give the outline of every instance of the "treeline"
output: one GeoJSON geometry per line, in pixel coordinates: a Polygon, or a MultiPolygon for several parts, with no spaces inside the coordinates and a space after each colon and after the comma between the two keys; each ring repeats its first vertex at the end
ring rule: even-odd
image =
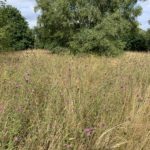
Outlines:
{"type": "Polygon", "coordinates": [[[29,29],[28,24],[17,9],[7,5],[1,2],[0,13],[0,50],[17,50],[31,48],[39,48],[48,49],[54,52],[60,52],[64,50],[70,51],[75,54],[81,52],[95,53],[109,55],[116,55],[121,53],[125,50],[129,50],[146,51],[150,50],[150,30],[146,31],[139,28],[139,24],[137,18],[142,12],[142,8],[137,5],[138,0],[43,0],[36,0],[37,4],[36,11],[40,11],[40,15],[38,19],[38,24],[33,30],[29,29]]]}

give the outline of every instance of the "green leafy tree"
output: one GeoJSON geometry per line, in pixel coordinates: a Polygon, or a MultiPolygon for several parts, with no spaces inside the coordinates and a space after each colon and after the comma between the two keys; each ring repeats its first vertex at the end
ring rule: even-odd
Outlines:
{"type": "Polygon", "coordinates": [[[20,12],[15,8],[11,6],[7,5],[3,3],[4,4],[0,6],[0,50],[21,50],[29,48],[33,47],[32,46],[34,41],[30,30],[28,27],[28,25],[24,18],[22,16],[20,12]]]}
{"type": "Polygon", "coordinates": [[[147,50],[150,51],[150,29],[148,29],[146,33],[146,40],[147,50]]]}
{"type": "Polygon", "coordinates": [[[37,0],[37,5],[36,10],[40,10],[41,14],[39,17],[37,31],[38,29],[38,38],[43,48],[47,48],[52,49],[53,47],[60,46],[69,47],[73,53],[80,52],[98,52],[103,53],[108,55],[113,54],[119,54],[125,48],[126,44],[128,38],[131,34],[138,26],[138,23],[135,18],[141,14],[141,7],[136,6],[138,0],[54,0],[37,0]]]}
{"type": "Polygon", "coordinates": [[[6,2],[6,0],[0,0],[0,6],[4,5],[2,6],[4,6],[6,2]]]}
{"type": "Polygon", "coordinates": [[[126,46],[126,50],[139,51],[147,51],[147,37],[146,33],[147,35],[146,31],[145,31],[141,29],[136,29],[138,30],[134,30],[134,32],[130,32],[130,35],[129,35],[127,40],[125,41],[127,41],[126,46]]]}
{"type": "MultiPolygon", "coordinates": [[[[147,48],[150,52],[150,28],[149,28],[146,33],[147,44],[147,48]]],[[[150,19],[148,22],[150,26],[150,19]]]]}
{"type": "Polygon", "coordinates": [[[73,36],[73,40],[70,42],[70,46],[75,54],[76,53],[79,51],[84,52],[97,52],[101,54],[110,55],[116,55],[122,52],[125,46],[125,42],[122,40],[121,36],[123,36],[123,35],[128,28],[124,26],[127,22],[121,18],[120,17],[117,13],[113,13],[112,15],[106,15],[102,22],[98,24],[93,28],[87,28],[83,29],[79,32],[73,36]],[[112,26],[113,23],[113,28],[112,26]]]}

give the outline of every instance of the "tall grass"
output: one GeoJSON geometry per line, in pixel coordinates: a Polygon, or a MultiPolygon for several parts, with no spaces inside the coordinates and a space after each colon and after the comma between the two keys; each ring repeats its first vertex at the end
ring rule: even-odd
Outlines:
{"type": "Polygon", "coordinates": [[[150,54],[138,53],[127,53],[117,58],[107,58],[90,55],[81,57],[79,56],[64,55],[62,56],[50,54],[46,51],[28,51],[12,53],[4,53],[0,54],[0,149],[6,149],[10,150],[14,149],[25,150],[150,150],[150,54]]]}

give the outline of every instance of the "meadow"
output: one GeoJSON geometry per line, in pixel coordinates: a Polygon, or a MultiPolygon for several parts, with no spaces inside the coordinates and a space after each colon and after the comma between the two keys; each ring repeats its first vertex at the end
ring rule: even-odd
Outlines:
{"type": "Polygon", "coordinates": [[[19,150],[150,150],[150,53],[127,52],[121,56],[114,58],[109,58],[102,56],[89,55],[75,56],[66,54],[60,55],[52,54],[47,51],[41,50],[28,50],[30,51],[0,53],[0,149],[3,150],[7,149],[12,150],[18,149],[19,150]]]}

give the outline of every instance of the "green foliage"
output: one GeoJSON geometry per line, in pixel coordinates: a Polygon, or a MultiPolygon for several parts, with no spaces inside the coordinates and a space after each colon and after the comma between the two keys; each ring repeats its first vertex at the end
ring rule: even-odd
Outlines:
{"type": "Polygon", "coordinates": [[[146,33],[146,40],[147,50],[149,50],[150,52],[150,28],[146,33]]]}
{"type": "Polygon", "coordinates": [[[126,28],[127,24],[127,22],[126,22],[120,18],[120,16],[116,13],[115,13],[111,15],[106,15],[102,22],[97,25],[93,28],[87,29],[80,29],[82,30],[73,36],[73,40],[70,42],[70,46],[73,50],[74,53],[79,52],[77,51],[84,52],[98,52],[99,54],[112,55],[116,55],[120,53],[121,53],[125,46],[125,42],[121,40],[121,35],[122,37],[127,29],[128,31],[128,28],[126,28]],[[112,25],[113,23],[113,27],[112,25]]]}
{"type": "Polygon", "coordinates": [[[110,54],[114,55],[122,52],[125,46],[125,34],[132,32],[133,28],[139,27],[135,18],[141,14],[141,7],[136,6],[138,0],[130,0],[126,1],[122,0],[111,0],[113,1],[107,0],[54,0],[56,1],[50,0],[37,0],[37,5],[36,10],[40,10],[41,14],[38,21],[38,26],[36,31],[37,33],[37,40],[40,41],[40,46],[44,48],[50,49],[61,46],[70,48],[73,53],[80,52],[95,52],[102,53],[110,55],[110,54]]]}
{"type": "Polygon", "coordinates": [[[147,43],[146,31],[144,31],[139,29],[137,30],[133,32],[133,31],[126,37],[127,39],[126,38],[127,43],[126,46],[126,50],[141,51],[146,51],[148,50],[147,43]]]}
{"type": "Polygon", "coordinates": [[[11,6],[7,5],[1,5],[0,8],[0,50],[24,50],[22,49],[32,48],[34,42],[32,34],[29,28],[28,29],[28,25],[24,18],[22,16],[20,12],[15,8],[11,6]]]}

